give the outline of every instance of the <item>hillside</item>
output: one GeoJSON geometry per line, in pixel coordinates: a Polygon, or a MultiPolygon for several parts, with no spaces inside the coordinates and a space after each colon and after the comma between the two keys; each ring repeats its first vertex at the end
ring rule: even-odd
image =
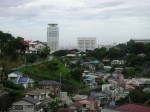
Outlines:
{"type": "Polygon", "coordinates": [[[60,73],[63,75],[61,76],[65,78],[69,72],[69,69],[64,66],[59,60],[55,58],[56,59],[51,60],[53,61],[43,63],[41,64],[31,66],[27,66],[21,69],[18,69],[23,72],[28,76],[28,75],[32,78],[36,80],[41,80],[46,78],[51,79],[56,79],[60,77],[60,73]]]}

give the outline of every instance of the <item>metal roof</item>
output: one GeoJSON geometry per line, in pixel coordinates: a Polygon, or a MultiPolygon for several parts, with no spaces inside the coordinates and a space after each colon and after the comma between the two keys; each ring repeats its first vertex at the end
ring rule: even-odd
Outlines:
{"type": "Polygon", "coordinates": [[[36,104],[40,102],[40,101],[29,96],[27,97],[22,98],[22,100],[24,100],[33,104],[36,104]]]}
{"type": "Polygon", "coordinates": [[[29,78],[25,77],[23,77],[19,78],[19,81],[17,82],[21,83],[25,83],[29,81],[29,78]]]}
{"type": "Polygon", "coordinates": [[[60,86],[60,83],[56,81],[52,80],[42,80],[44,81],[39,81],[39,85],[44,86],[60,86]]]}

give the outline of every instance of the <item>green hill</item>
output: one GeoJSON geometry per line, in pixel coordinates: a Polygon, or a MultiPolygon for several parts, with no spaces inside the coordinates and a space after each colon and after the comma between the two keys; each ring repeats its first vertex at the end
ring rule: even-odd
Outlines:
{"type": "Polygon", "coordinates": [[[59,62],[61,61],[55,58],[51,61],[48,61],[44,63],[36,65],[31,66],[27,66],[19,70],[23,72],[28,76],[36,80],[40,80],[45,79],[47,78],[52,80],[53,79],[58,79],[60,77],[60,73],[63,78],[67,77],[68,73],[69,75],[70,70],[66,67],[65,67],[63,63],[59,62]]]}

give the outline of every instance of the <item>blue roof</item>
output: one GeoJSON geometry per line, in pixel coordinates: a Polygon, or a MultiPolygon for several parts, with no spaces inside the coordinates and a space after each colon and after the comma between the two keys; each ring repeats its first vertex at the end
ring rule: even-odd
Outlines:
{"type": "Polygon", "coordinates": [[[97,60],[89,62],[92,64],[96,64],[101,63],[97,60]]]}
{"type": "Polygon", "coordinates": [[[109,106],[114,107],[115,107],[116,104],[114,100],[112,102],[111,101],[109,106]]]}
{"type": "Polygon", "coordinates": [[[21,77],[18,82],[21,83],[25,83],[30,79],[26,77],[25,77],[21,77]]]}
{"type": "Polygon", "coordinates": [[[12,72],[15,73],[17,75],[18,75],[22,76],[23,74],[23,73],[19,71],[14,71],[16,72],[12,72]]]}
{"type": "Polygon", "coordinates": [[[101,63],[97,60],[93,61],[87,62],[82,62],[82,64],[97,64],[101,63]]]}

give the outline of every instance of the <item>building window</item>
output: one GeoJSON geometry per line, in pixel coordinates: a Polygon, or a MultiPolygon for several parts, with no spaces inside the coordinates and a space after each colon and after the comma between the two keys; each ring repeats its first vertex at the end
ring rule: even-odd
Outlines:
{"type": "Polygon", "coordinates": [[[15,110],[23,110],[23,105],[15,105],[14,108],[15,106],[15,110]]]}
{"type": "Polygon", "coordinates": [[[26,105],[26,107],[25,105],[26,109],[31,108],[33,108],[33,105],[26,105]]]}

